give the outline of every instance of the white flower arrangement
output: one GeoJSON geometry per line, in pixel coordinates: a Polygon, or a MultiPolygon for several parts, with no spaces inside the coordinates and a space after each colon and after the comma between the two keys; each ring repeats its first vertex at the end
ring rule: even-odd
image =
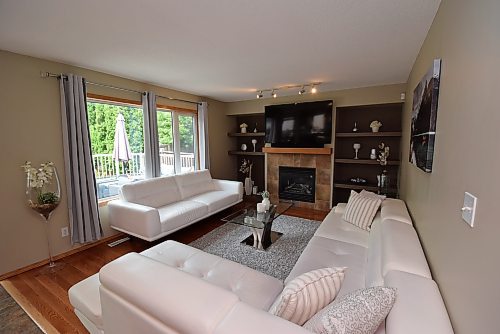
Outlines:
{"type": "Polygon", "coordinates": [[[387,158],[388,158],[390,154],[390,150],[389,146],[386,146],[385,143],[382,142],[379,146],[380,151],[379,152],[377,161],[382,165],[384,166],[387,165],[387,158]]]}
{"type": "Polygon", "coordinates": [[[244,174],[247,175],[249,176],[247,177],[251,177],[251,170],[253,165],[250,160],[243,159],[239,171],[244,174]]]}
{"type": "Polygon", "coordinates": [[[240,128],[246,128],[249,126],[245,123],[241,123],[243,124],[240,124],[240,128]]]}
{"type": "Polygon", "coordinates": [[[29,188],[32,188],[36,194],[37,203],[29,203],[34,208],[38,208],[37,205],[40,206],[49,205],[52,211],[57,205],[59,201],[59,197],[57,193],[50,191],[44,191],[44,187],[48,185],[52,182],[54,175],[54,163],[49,161],[41,164],[39,168],[34,168],[30,161],[26,161],[24,165],[21,166],[24,170],[28,178],[28,182],[29,188]]]}
{"type": "Polygon", "coordinates": [[[261,195],[263,199],[269,198],[270,197],[270,193],[266,190],[262,192],[261,195]]]}
{"type": "Polygon", "coordinates": [[[379,128],[383,125],[380,121],[376,120],[372,121],[370,124],[370,128],[379,128]]]}
{"type": "Polygon", "coordinates": [[[53,169],[54,163],[49,161],[49,162],[42,163],[38,169],[33,167],[32,166],[30,161],[26,161],[24,165],[21,166],[24,170],[30,181],[30,187],[33,188],[40,189],[51,182],[53,175],[53,169]]]}

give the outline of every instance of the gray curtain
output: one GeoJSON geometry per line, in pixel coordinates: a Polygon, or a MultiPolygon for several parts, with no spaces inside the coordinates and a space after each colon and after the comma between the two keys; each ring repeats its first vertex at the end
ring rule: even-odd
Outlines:
{"type": "Polygon", "coordinates": [[[209,149],[208,126],[208,106],[207,102],[203,102],[198,105],[198,116],[199,138],[199,142],[200,164],[200,169],[210,169],[209,149]]]}
{"type": "Polygon", "coordinates": [[[156,102],[156,96],[154,92],[145,92],[142,97],[144,118],[144,137],[145,141],[144,145],[145,157],[145,178],[153,178],[161,175],[160,165],[158,132],[156,102]]]}
{"type": "Polygon", "coordinates": [[[69,74],[61,75],[60,84],[63,145],[65,164],[65,170],[71,237],[72,244],[90,242],[102,238],[102,229],[100,223],[96,190],[95,177],[93,167],[87,116],[86,95],[86,89],[85,80],[79,76],[69,74]]]}

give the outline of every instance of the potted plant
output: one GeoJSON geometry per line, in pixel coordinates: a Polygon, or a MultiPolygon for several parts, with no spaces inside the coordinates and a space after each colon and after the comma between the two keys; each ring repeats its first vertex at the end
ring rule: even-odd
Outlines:
{"type": "Polygon", "coordinates": [[[240,129],[241,133],[247,133],[247,129],[248,125],[246,123],[242,123],[241,125],[240,123],[240,129]]]}
{"type": "Polygon", "coordinates": [[[239,171],[245,175],[245,179],[244,183],[245,193],[247,195],[251,195],[252,191],[252,187],[251,172],[253,164],[252,164],[250,160],[243,159],[239,171]]]}
{"type": "Polygon", "coordinates": [[[380,121],[376,120],[375,120],[370,123],[370,127],[372,131],[372,132],[376,133],[374,132],[379,132],[379,128],[383,125],[382,124],[380,121]]]}
{"type": "Polygon", "coordinates": [[[270,196],[269,192],[266,190],[262,192],[261,195],[263,199],[262,202],[265,206],[265,209],[266,211],[269,210],[270,206],[270,200],[269,196],[270,196]]]}

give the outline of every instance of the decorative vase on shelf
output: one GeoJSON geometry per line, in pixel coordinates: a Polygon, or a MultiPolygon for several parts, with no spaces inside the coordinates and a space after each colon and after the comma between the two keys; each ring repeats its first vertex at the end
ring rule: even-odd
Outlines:
{"type": "Polygon", "coordinates": [[[245,193],[247,196],[252,194],[252,191],[253,185],[252,181],[250,177],[246,177],[244,183],[245,193]]]}
{"type": "Polygon", "coordinates": [[[379,132],[379,130],[382,125],[381,121],[375,120],[370,123],[370,127],[373,133],[375,133],[379,132]]]}
{"type": "Polygon", "coordinates": [[[52,254],[49,233],[49,221],[52,213],[58,206],[60,202],[60,184],[56,168],[52,162],[42,163],[38,169],[31,166],[29,160],[23,167],[27,176],[26,191],[26,197],[28,206],[42,217],[45,228],[49,258],[49,267],[52,268],[56,266],[52,254]]]}

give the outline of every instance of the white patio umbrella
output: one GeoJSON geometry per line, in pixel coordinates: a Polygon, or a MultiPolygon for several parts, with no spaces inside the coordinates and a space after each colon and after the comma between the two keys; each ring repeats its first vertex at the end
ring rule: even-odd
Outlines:
{"type": "Polygon", "coordinates": [[[128,137],[126,131],[125,125],[125,121],[123,116],[120,112],[117,117],[115,131],[114,146],[113,153],[113,157],[117,163],[116,164],[117,177],[119,174],[119,161],[126,162],[132,159],[132,154],[130,148],[128,137]]]}

